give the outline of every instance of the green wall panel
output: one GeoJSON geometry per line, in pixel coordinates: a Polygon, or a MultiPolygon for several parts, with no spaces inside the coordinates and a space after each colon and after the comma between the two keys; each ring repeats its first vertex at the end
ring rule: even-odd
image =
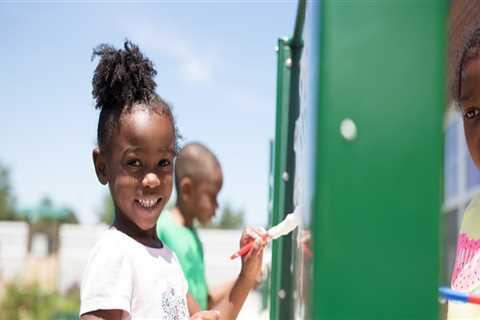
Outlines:
{"type": "Polygon", "coordinates": [[[318,319],[438,319],[439,239],[439,221],[441,202],[442,146],[443,140],[442,123],[445,100],[446,2],[441,0],[421,1],[351,1],[327,0],[319,3],[313,42],[318,52],[316,66],[318,66],[316,109],[313,209],[314,286],[312,294],[313,318],[318,319]],[[357,137],[349,142],[340,134],[340,123],[347,118],[352,119],[357,129],[357,137]]]}

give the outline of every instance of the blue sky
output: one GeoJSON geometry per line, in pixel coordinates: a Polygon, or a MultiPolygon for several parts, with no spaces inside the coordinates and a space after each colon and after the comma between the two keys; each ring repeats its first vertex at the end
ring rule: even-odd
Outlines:
{"type": "Polygon", "coordinates": [[[52,4],[14,3],[0,4],[0,35],[2,51],[0,61],[0,89],[2,100],[0,110],[1,162],[10,168],[13,188],[19,208],[35,205],[43,196],[50,196],[56,204],[73,208],[83,223],[95,223],[106,189],[96,181],[90,154],[94,147],[98,117],[91,95],[91,77],[97,61],[90,62],[92,48],[101,43],[110,43],[119,48],[126,37],[139,45],[142,50],[156,65],[158,93],[173,105],[174,114],[185,142],[198,141],[205,143],[216,153],[224,168],[224,186],[219,200],[245,210],[249,224],[265,224],[267,217],[268,144],[274,133],[276,58],[274,48],[279,37],[292,35],[297,1],[256,2],[210,2],[163,2],[136,4],[88,3],[52,4]]]}

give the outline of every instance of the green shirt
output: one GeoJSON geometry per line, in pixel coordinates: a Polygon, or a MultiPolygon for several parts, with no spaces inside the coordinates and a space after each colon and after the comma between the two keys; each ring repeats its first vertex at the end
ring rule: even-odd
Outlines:
{"type": "Polygon", "coordinates": [[[162,212],[157,223],[157,234],[160,240],[170,249],[176,254],[188,283],[188,291],[200,306],[202,310],[206,310],[208,305],[208,288],[206,283],[205,274],[203,247],[195,228],[188,228],[181,225],[172,218],[170,210],[162,212]]]}

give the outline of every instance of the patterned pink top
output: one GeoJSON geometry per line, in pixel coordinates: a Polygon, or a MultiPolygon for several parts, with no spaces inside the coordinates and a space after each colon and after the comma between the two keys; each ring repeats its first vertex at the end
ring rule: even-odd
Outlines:
{"type": "Polygon", "coordinates": [[[465,211],[457,243],[456,257],[451,279],[451,287],[455,290],[463,292],[472,292],[480,287],[480,230],[476,230],[480,227],[480,198],[476,197],[471,202],[465,211]]]}
{"type": "Polygon", "coordinates": [[[452,288],[464,292],[469,292],[468,288],[477,283],[480,283],[480,260],[478,254],[480,247],[480,239],[470,239],[466,233],[461,233],[459,236],[457,246],[455,263],[452,275],[452,288]]]}

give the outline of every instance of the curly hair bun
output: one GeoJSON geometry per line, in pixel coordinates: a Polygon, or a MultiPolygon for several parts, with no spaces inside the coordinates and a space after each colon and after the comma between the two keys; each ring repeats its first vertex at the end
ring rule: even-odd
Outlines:
{"type": "Polygon", "coordinates": [[[120,109],[126,106],[131,106],[136,103],[148,103],[154,99],[155,95],[156,84],[154,78],[157,73],[152,62],[144,56],[137,46],[128,40],[125,40],[123,49],[116,50],[113,46],[106,44],[102,44],[93,49],[92,60],[99,55],[100,60],[94,72],[92,83],[93,87],[92,94],[96,101],[95,108],[104,109],[120,109]]]}

